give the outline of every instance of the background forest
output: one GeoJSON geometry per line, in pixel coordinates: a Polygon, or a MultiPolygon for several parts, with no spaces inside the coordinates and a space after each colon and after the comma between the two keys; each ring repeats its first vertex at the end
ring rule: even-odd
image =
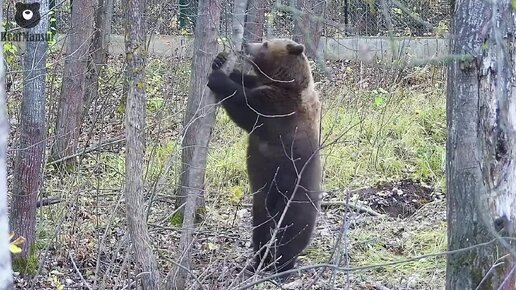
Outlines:
{"type": "MultiPolygon", "coordinates": [[[[447,252],[469,247],[464,239],[449,241],[450,223],[476,220],[452,215],[454,208],[476,208],[460,201],[474,198],[460,190],[459,166],[447,168],[447,143],[452,116],[463,116],[450,101],[453,96],[469,104],[447,88],[453,66],[471,64],[459,36],[451,46],[451,19],[471,32],[477,29],[461,13],[470,10],[470,20],[493,8],[487,4],[451,4],[443,0],[247,0],[179,0],[175,2],[155,0],[40,0],[41,23],[27,31],[52,35],[50,42],[3,41],[7,115],[10,128],[6,157],[13,272],[15,289],[135,289],[141,285],[145,289],[349,289],[464,289],[447,274],[447,252]],[[221,51],[239,50],[238,43],[259,41],[274,37],[288,37],[305,44],[323,107],[321,129],[324,192],[322,208],[312,243],[298,260],[303,271],[282,286],[266,275],[247,278],[240,269],[251,259],[251,203],[245,162],[247,137],[213,101],[205,82],[214,56],[221,51]],[[456,195],[447,216],[450,182],[456,195]]],[[[510,263],[497,274],[490,274],[495,261],[514,260],[514,245],[499,237],[500,255],[487,254],[489,262],[479,267],[481,252],[456,266],[477,269],[479,276],[468,277],[475,289],[508,289],[516,276],[510,263]],[[483,288],[486,282],[501,287],[483,288]]],[[[492,49],[493,63],[505,54],[504,72],[514,77],[514,38],[496,38],[496,33],[514,32],[515,6],[509,1],[494,1],[501,25],[487,33],[491,46],[468,34],[473,50],[492,49]]],[[[3,0],[3,30],[9,33],[24,31],[16,21],[16,2],[3,0]]],[[[491,241],[489,226],[480,226],[479,232],[458,234],[475,244],[491,241]]],[[[490,207],[497,233],[510,228],[496,207],[490,207]]],[[[510,133],[503,138],[484,134],[481,140],[503,139],[508,142],[502,153],[512,158],[510,133]]],[[[459,128],[454,138],[460,144],[469,144],[459,128]]],[[[459,77],[466,69],[452,75],[458,85],[463,79],[459,77]]],[[[514,91],[514,78],[504,79],[514,91]]],[[[476,180],[489,179],[477,171],[476,180]]],[[[514,209],[514,193],[507,206],[514,209]]],[[[462,225],[473,231],[478,226],[462,225]]],[[[480,162],[494,162],[487,157],[480,162]]]]}

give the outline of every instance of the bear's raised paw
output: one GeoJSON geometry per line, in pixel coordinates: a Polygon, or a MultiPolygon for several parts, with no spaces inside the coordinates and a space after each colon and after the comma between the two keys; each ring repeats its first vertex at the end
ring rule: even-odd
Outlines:
{"type": "Polygon", "coordinates": [[[226,62],[228,58],[229,54],[226,52],[220,52],[213,61],[212,64],[212,68],[213,70],[217,70],[221,69],[226,62]]]}

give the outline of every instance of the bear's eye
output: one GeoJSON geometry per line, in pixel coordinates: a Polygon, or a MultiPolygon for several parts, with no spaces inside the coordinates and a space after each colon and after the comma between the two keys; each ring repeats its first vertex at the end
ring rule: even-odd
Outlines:
{"type": "Polygon", "coordinates": [[[263,45],[264,48],[267,48],[268,46],[268,42],[264,42],[263,45]]]}

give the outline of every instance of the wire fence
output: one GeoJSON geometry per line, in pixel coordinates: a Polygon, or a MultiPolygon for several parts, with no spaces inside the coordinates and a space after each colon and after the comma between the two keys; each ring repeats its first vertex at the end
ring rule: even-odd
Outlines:
{"type": "MultiPolygon", "coordinates": [[[[345,32],[349,35],[359,35],[366,36],[387,35],[391,33],[395,36],[428,36],[442,33],[438,30],[446,29],[448,25],[448,21],[450,14],[448,1],[442,0],[338,0],[328,2],[326,18],[334,22],[343,24],[347,28],[345,32]]],[[[333,27],[327,26],[326,34],[331,35],[335,33],[333,27]]]]}
{"type": "MultiPolygon", "coordinates": [[[[318,18],[323,24],[322,36],[330,37],[371,36],[404,36],[411,37],[434,36],[442,36],[448,29],[450,14],[450,5],[448,0],[312,0],[313,5],[318,5],[324,8],[318,18]]],[[[147,28],[150,34],[171,35],[193,35],[197,11],[198,0],[181,0],[175,1],[147,0],[147,28]]],[[[292,36],[294,29],[293,12],[290,8],[299,6],[298,0],[268,0],[265,9],[266,18],[264,30],[267,36],[292,36]]],[[[70,12],[70,1],[56,1],[54,12],[58,33],[66,33],[69,28],[70,12]]],[[[124,35],[124,0],[115,0],[115,4],[112,33],[124,35]]],[[[222,34],[231,34],[231,0],[223,0],[220,29],[222,34]]],[[[7,0],[4,9],[6,18],[13,24],[15,11],[15,7],[7,0]]],[[[257,9],[251,5],[248,9],[257,9]]]]}

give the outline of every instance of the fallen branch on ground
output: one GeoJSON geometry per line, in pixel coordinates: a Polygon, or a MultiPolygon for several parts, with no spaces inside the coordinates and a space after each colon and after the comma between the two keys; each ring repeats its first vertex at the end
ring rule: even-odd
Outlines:
{"type": "Polygon", "coordinates": [[[56,204],[62,202],[62,201],[60,198],[56,197],[48,197],[50,198],[45,198],[38,200],[36,206],[37,208],[50,205],[56,204]]]}
{"type": "MultiPolygon", "coordinates": [[[[367,207],[355,204],[349,203],[344,202],[346,201],[326,201],[328,202],[323,202],[321,203],[321,207],[342,206],[346,206],[352,209],[362,213],[367,213],[373,216],[383,216],[383,214],[377,212],[367,207]]],[[[245,203],[247,204],[242,204],[243,207],[252,207],[252,204],[249,204],[245,203]]]]}

